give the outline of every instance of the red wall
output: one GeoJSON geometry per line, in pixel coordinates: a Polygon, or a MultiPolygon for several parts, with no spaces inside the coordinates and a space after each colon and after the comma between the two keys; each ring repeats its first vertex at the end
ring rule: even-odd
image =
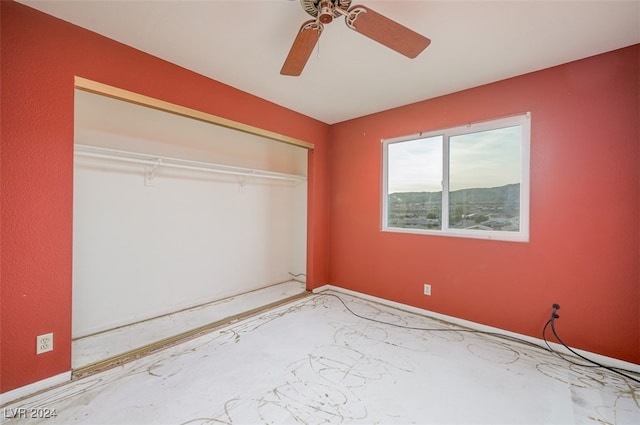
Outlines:
{"type": "Polygon", "coordinates": [[[118,43],[13,2],[1,1],[1,85],[0,232],[0,275],[2,282],[0,297],[0,393],[70,370],[71,307],[74,79],[76,75],[314,143],[316,148],[310,161],[309,204],[314,206],[309,218],[309,287],[316,287],[328,282],[327,236],[328,214],[328,144],[329,126],[118,43]],[[35,336],[47,332],[55,333],[55,351],[35,356],[35,336]]]}
{"type": "Polygon", "coordinates": [[[640,49],[638,45],[625,49],[334,125],[332,129],[330,159],[330,281],[335,285],[452,316],[539,338],[553,302],[562,305],[557,328],[562,338],[572,346],[640,364],[640,213],[640,122],[639,73],[640,49]],[[381,139],[501,117],[528,111],[532,113],[530,243],[516,243],[381,232],[381,139]],[[432,284],[432,297],[422,295],[422,283],[432,284]]]}

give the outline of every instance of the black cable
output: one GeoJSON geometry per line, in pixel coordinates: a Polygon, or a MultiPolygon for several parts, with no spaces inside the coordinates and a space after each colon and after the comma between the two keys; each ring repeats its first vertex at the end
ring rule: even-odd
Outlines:
{"type": "Polygon", "coordinates": [[[562,353],[555,350],[550,346],[548,341],[546,337],[546,331],[548,327],[551,323],[551,318],[545,324],[542,331],[542,338],[548,348],[548,351],[556,355],[563,360],[574,365],[588,368],[593,367],[593,368],[598,367],[597,365],[580,363],[574,361],[568,358],[562,353]]]}
{"type": "Polygon", "coordinates": [[[459,332],[474,333],[488,335],[528,345],[547,351],[546,348],[536,343],[515,337],[503,334],[485,331],[470,329],[466,329],[434,328],[416,327],[389,322],[388,322],[360,315],[352,310],[338,295],[326,293],[318,293],[317,296],[331,296],[337,298],[342,304],[348,312],[357,317],[366,320],[386,325],[412,330],[435,332],[459,332]]]}
{"type": "Polygon", "coordinates": [[[634,372],[618,368],[614,368],[600,364],[581,355],[573,350],[564,343],[556,333],[554,325],[554,320],[559,317],[555,312],[560,307],[554,304],[551,317],[544,326],[542,336],[547,348],[535,343],[526,340],[511,336],[493,332],[467,329],[429,328],[411,326],[388,322],[369,317],[363,316],[355,312],[337,295],[329,293],[319,293],[315,296],[330,296],[338,299],[349,313],[361,319],[377,323],[406,329],[433,332],[459,332],[474,333],[488,335],[532,346],[555,354],[562,359],[574,365],[585,367],[600,367],[639,383],[640,380],[623,373],[619,370],[624,370],[631,373],[634,372]],[[558,342],[575,355],[592,364],[588,365],[574,362],[566,358],[560,353],[554,350],[549,344],[546,338],[546,330],[550,324],[554,335],[558,342]]]}
{"type": "MultiPolygon", "coordinates": [[[[640,379],[635,378],[626,374],[615,368],[607,366],[586,357],[580,354],[571,348],[566,344],[564,342],[557,333],[555,326],[555,319],[560,317],[555,313],[559,307],[557,304],[554,304],[552,313],[550,318],[543,330],[543,338],[546,344],[545,332],[546,328],[550,324],[553,334],[557,341],[569,351],[576,356],[594,365],[588,367],[598,367],[603,368],[609,371],[622,376],[633,381],[640,383],[640,379]]],[[[573,364],[576,364],[580,366],[587,366],[585,365],[576,363],[569,361],[573,364]]],[[[561,356],[560,357],[568,361],[568,360],[561,356]]],[[[551,351],[555,353],[552,349],[551,351]]]]}

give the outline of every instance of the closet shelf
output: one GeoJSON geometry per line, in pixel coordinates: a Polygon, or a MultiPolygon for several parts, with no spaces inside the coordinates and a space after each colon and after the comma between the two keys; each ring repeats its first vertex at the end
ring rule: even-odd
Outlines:
{"type": "Polygon", "coordinates": [[[156,171],[158,167],[165,167],[189,170],[254,177],[282,180],[294,181],[298,182],[307,180],[306,176],[268,171],[264,170],[238,167],[220,164],[188,160],[160,156],[119,150],[94,146],[76,144],[74,147],[74,154],[81,157],[113,160],[122,162],[135,163],[152,167],[152,175],[156,171]]]}

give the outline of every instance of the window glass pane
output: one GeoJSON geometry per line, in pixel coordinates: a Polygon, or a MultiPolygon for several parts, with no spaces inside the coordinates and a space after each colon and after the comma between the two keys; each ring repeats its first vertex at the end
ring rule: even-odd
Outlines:
{"type": "Polygon", "coordinates": [[[520,184],[521,126],[503,128],[449,137],[449,228],[495,231],[512,231],[516,232],[520,230],[520,184]]]}
{"type": "Polygon", "coordinates": [[[414,140],[387,144],[387,226],[399,228],[432,229],[441,229],[442,191],[442,135],[414,140]]]}

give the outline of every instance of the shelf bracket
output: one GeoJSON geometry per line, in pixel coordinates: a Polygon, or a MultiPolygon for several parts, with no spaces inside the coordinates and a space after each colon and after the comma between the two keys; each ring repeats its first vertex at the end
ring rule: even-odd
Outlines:
{"type": "Polygon", "coordinates": [[[155,181],[154,181],[157,168],[162,164],[162,159],[158,158],[151,168],[146,168],[145,173],[145,186],[151,187],[155,186],[155,181]]]}

